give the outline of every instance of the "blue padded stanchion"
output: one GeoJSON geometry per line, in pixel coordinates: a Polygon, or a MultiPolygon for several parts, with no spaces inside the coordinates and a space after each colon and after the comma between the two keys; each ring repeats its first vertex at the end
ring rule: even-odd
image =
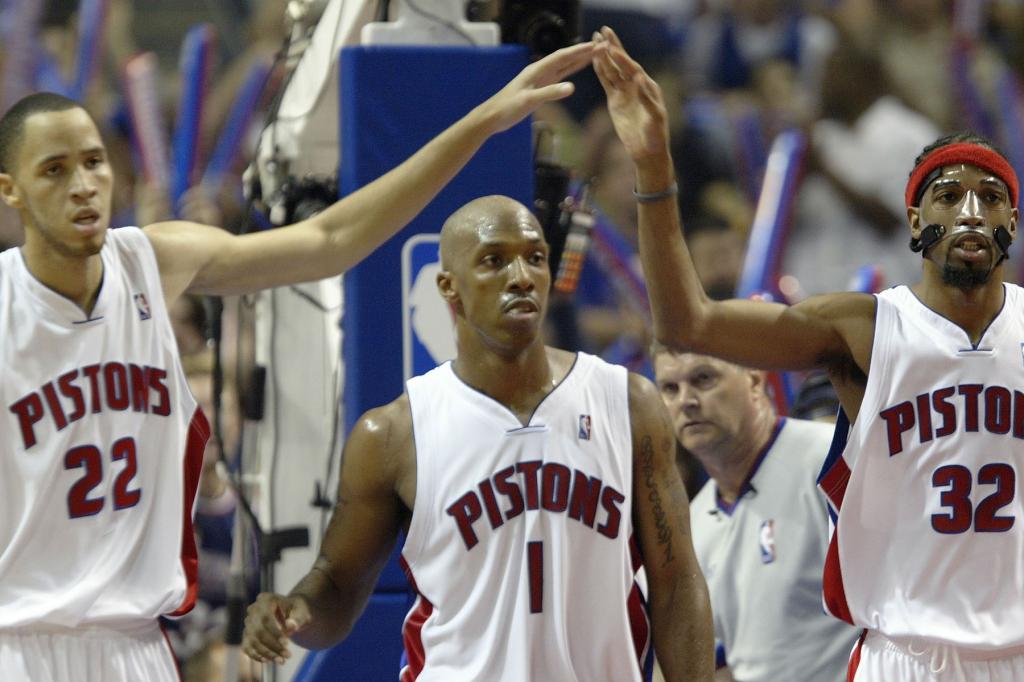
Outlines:
{"type": "Polygon", "coordinates": [[[356,682],[397,681],[399,677],[403,651],[400,633],[405,616],[411,605],[409,598],[402,594],[392,593],[372,595],[363,615],[343,644],[334,648],[310,653],[304,660],[294,679],[296,681],[345,682],[349,681],[356,682]]]}

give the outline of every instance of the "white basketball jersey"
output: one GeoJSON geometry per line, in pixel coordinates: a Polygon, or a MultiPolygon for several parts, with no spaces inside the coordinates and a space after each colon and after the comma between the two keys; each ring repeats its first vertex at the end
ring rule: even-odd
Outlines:
{"type": "Polygon", "coordinates": [[[833,449],[819,482],[838,515],[824,571],[825,604],[833,614],[856,625],[877,630],[890,637],[916,637],[969,648],[991,650],[1024,645],[1024,498],[1020,480],[1024,474],[1024,289],[1005,284],[1005,304],[975,347],[961,328],[923,305],[906,286],[879,293],[870,368],[862,406],[840,455],[845,429],[839,423],[833,449]]]}
{"type": "Polygon", "coordinates": [[[544,399],[524,427],[508,408],[459,381],[449,362],[407,383],[417,455],[416,503],[402,557],[418,597],[405,622],[403,633],[409,665],[400,673],[402,682],[473,680],[588,682],[643,680],[649,667],[649,623],[644,598],[638,586],[639,555],[633,542],[632,448],[626,370],[581,353],[565,379],[544,399]]]}
{"type": "Polygon", "coordinates": [[[29,273],[18,248],[0,254],[0,434],[0,627],[105,625],[112,628],[137,626],[140,620],[189,611],[195,598],[196,556],[191,514],[209,426],[186,385],[165,305],[154,252],[143,232],[135,227],[110,230],[102,250],[103,280],[93,312],[87,316],[75,304],[41,284],[29,273]]]}

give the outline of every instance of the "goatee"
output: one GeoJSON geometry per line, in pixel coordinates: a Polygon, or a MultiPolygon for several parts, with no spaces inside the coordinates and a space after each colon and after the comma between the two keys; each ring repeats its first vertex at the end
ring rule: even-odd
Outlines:
{"type": "Polygon", "coordinates": [[[981,287],[989,280],[991,273],[991,269],[978,269],[966,267],[960,267],[954,266],[947,262],[943,267],[942,272],[942,279],[944,284],[958,288],[964,291],[969,291],[981,287]]]}

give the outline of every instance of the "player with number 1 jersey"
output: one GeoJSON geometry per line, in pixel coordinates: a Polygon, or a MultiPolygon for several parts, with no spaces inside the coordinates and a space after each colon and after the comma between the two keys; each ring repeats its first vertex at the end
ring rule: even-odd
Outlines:
{"type": "Polygon", "coordinates": [[[403,671],[402,681],[451,679],[456,670],[465,679],[649,680],[651,661],[650,624],[640,585],[640,558],[633,535],[633,469],[626,370],[580,352],[570,373],[539,406],[528,424],[521,424],[508,408],[461,382],[448,363],[407,383],[416,450],[417,499],[402,557],[409,579],[419,594],[402,630],[409,664],[403,671]]]}
{"type": "Polygon", "coordinates": [[[3,637],[86,628],[113,633],[156,627],[156,617],[190,611],[196,595],[196,551],[190,519],[209,425],[187,387],[164,300],[153,249],[141,229],[123,228],[111,231],[101,252],[105,276],[94,308],[87,316],[78,306],[33,278],[17,248],[0,254],[0,365],[5,369],[0,394],[0,544],[0,678],[13,679],[18,672],[32,678],[32,669],[4,655],[3,637]]]}

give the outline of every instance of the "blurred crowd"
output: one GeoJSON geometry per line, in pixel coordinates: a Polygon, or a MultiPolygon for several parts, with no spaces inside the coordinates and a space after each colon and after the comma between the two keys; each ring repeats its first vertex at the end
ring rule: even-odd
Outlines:
{"type": "MultiPolygon", "coordinates": [[[[903,190],[916,154],[941,134],[969,127],[995,141],[1019,169],[1024,162],[1024,3],[1014,0],[582,0],[582,36],[607,23],[662,87],[670,112],[684,230],[705,288],[717,299],[733,296],[747,267],[747,246],[766,188],[782,182],[772,160],[781,134],[797,141],[784,158],[797,180],[774,195],[780,206],[774,221],[786,237],[763,293],[792,302],[817,293],[857,288],[868,290],[915,281],[920,266],[909,253],[903,190]]],[[[240,172],[264,122],[257,115],[227,180],[212,189],[199,181],[175,203],[168,187],[145,176],[133,141],[123,82],[124,64],[140,51],[152,51],[159,60],[159,104],[169,128],[174,122],[182,85],[177,53],[187,28],[208,21],[219,36],[206,111],[198,137],[199,159],[207,159],[252,64],[273,62],[286,38],[285,0],[108,0],[97,66],[82,98],[101,127],[117,177],[113,226],[152,223],[177,217],[239,231],[247,219],[240,172]]],[[[650,318],[637,251],[637,218],[631,163],[611,128],[596,78],[585,71],[572,98],[538,115],[559,137],[557,161],[573,170],[574,186],[596,218],[578,291],[560,300],[551,333],[554,343],[592,352],[650,375],[650,318]]],[[[188,680],[220,679],[234,499],[216,463],[221,446],[230,454],[238,449],[237,398],[226,393],[223,443],[211,443],[198,512],[203,552],[202,604],[173,634],[188,680]]],[[[78,50],[79,0],[44,0],[31,60],[37,77],[71,79],[78,50]]],[[[195,298],[175,312],[179,342],[197,397],[210,402],[212,370],[204,303],[195,298]]],[[[798,377],[793,395],[777,396],[776,402],[814,418],[833,408],[819,378],[798,377]]],[[[20,2],[0,2],[0,74],[8,73],[20,2]]],[[[0,249],[19,244],[22,238],[15,213],[0,208],[0,249]]],[[[1012,259],[1007,279],[1018,281],[1018,264],[1012,259]]],[[[265,111],[273,93],[271,87],[258,106],[265,111]]],[[[12,89],[4,86],[5,107],[11,103],[12,89]]],[[[691,493],[701,480],[698,473],[691,478],[691,493]]],[[[280,64],[269,82],[280,82],[280,64]]]]}

